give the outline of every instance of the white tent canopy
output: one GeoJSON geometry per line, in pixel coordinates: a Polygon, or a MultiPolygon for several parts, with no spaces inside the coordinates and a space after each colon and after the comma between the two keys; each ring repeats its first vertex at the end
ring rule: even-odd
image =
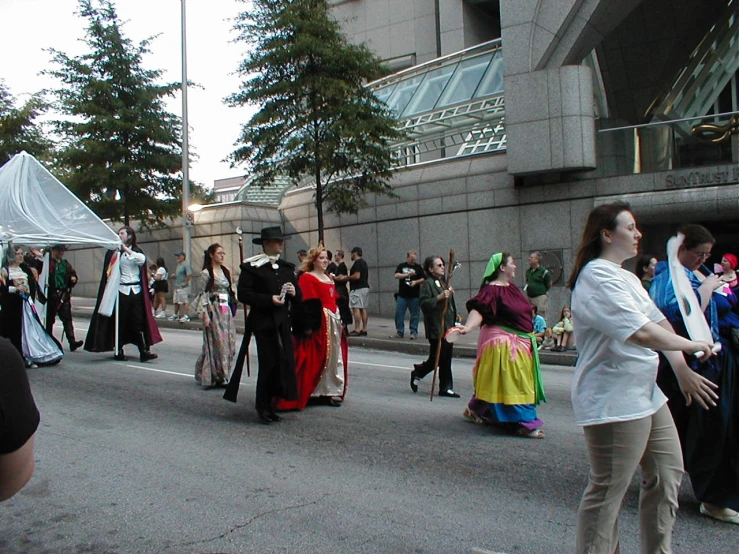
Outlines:
{"type": "Polygon", "coordinates": [[[121,243],[118,235],[32,156],[22,151],[0,168],[0,242],[12,241],[16,243],[39,247],[52,246],[56,244],[96,246],[111,249],[117,248],[121,243]]]}

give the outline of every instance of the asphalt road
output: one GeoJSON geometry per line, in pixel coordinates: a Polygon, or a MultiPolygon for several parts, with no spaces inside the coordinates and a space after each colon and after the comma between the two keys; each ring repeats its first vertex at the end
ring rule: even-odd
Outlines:
{"type": "MultiPolygon", "coordinates": [[[[588,474],[582,433],[573,423],[568,395],[572,368],[545,366],[544,377],[549,402],[539,409],[548,436],[544,441],[515,438],[466,422],[460,415],[471,392],[471,359],[454,361],[455,381],[463,399],[436,398],[429,403],[429,377],[414,396],[408,385],[409,368],[419,357],[355,348],[350,353],[350,387],[344,407],[317,406],[285,415],[283,422],[266,426],[258,424],[253,406],[254,378],[244,378],[239,404],[225,402],[221,390],[200,390],[191,374],[202,341],[199,331],[165,329],[165,342],[155,347],[161,358],[151,363],[114,362],[110,356],[83,352],[69,353],[59,366],[29,370],[33,391],[42,414],[36,449],[37,470],[30,484],[14,498],[0,505],[0,553],[393,553],[532,553],[551,554],[573,552],[575,512],[588,474]]],[[[714,522],[698,514],[698,506],[686,481],[674,537],[675,552],[730,554],[739,553],[739,527],[714,522]]],[[[638,553],[637,478],[624,503],[620,524],[623,554],[638,553]]],[[[77,324],[84,334],[86,320],[77,324]]]]}

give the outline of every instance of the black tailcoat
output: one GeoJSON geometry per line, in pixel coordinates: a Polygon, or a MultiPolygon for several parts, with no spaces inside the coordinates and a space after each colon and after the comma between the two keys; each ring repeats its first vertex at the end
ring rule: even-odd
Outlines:
{"type": "Polygon", "coordinates": [[[244,361],[252,333],[257,340],[260,376],[257,385],[257,394],[259,398],[261,382],[270,381],[269,392],[270,396],[293,400],[297,399],[297,387],[291,328],[291,314],[292,304],[303,300],[294,271],[295,265],[280,259],[275,264],[269,263],[256,267],[247,262],[241,265],[237,291],[238,300],[250,307],[246,321],[244,338],[241,345],[235,368],[224,398],[235,402],[244,361]],[[282,285],[286,283],[292,283],[296,292],[295,298],[287,295],[285,304],[281,306],[273,305],[272,297],[280,294],[282,285]]]}

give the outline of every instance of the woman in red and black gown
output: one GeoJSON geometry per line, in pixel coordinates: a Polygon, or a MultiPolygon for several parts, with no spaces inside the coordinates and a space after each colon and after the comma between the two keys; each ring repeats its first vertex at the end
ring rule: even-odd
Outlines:
{"type": "Polygon", "coordinates": [[[294,348],[298,389],[298,399],[291,401],[280,399],[274,409],[283,410],[302,410],[310,400],[319,401],[335,406],[340,406],[346,394],[347,384],[348,343],[336,302],[337,294],[333,279],[325,273],[329,262],[325,248],[320,246],[310,249],[301,269],[305,272],[301,275],[298,283],[303,296],[303,301],[294,319],[294,348]]]}

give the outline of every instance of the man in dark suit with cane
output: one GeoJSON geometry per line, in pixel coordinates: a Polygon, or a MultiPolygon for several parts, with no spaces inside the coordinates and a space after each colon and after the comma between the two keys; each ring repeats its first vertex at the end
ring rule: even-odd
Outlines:
{"type": "Polygon", "coordinates": [[[256,388],[256,408],[260,421],[265,424],[280,421],[281,417],[274,412],[273,403],[276,398],[291,400],[297,399],[297,386],[291,324],[291,306],[302,299],[295,275],[295,266],[281,259],[286,238],[279,226],[262,229],[260,237],[252,239],[252,243],[261,245],[264,251],[243,261],[237,291],[238,300],[250,307],[246,321],[244,337],[232,376],[224,398],[236,402],[241,373],[252,333],[256,340],[259,367],[256,388]]]}

